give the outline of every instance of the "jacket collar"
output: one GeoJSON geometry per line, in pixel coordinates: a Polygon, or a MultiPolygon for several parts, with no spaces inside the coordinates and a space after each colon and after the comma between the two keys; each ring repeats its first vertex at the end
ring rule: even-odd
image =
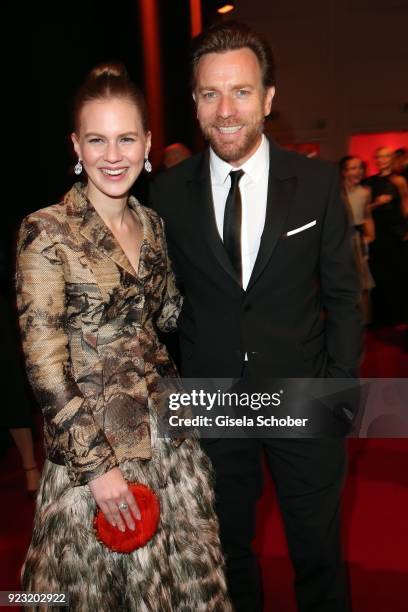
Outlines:
{"type": "MultiPolygon", "coordinates": [[[[81,235],[95,246],[100,251],[131,275],[137,277],[137,272],[133,268],[124,252],[112,232],[106,225],[86,195],[85,190],[85,185],[76,182],[64,198],[64,202],[68,216],[79,217],[80,226],[79,230],[81,235]]],[[[150,234],[151,230],[142,207],[134,197],[130,196],[128,200],[128,204],[136,214],[141,222],[143,235],[142,239],[140,257],[142,256],[143,248],[143,244],[151,238],[150,234]]]]}

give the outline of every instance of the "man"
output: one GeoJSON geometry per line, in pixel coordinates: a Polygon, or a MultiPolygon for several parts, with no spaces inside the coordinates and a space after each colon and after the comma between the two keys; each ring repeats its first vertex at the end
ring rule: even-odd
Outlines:
{"type": "MultiPolygon", "coordinates": [[[[183,377],[236,377],[251,375],[267,377],[355,376],[360,353],[360,316],[357,304],[359,283],[354,266],[347,216],[339,195],[337,171],[331,165],[280,149],[263,135],[264,117],[270,113],[274,90],[273,58],[269,47],[245,25],[225,21],[199,36],[193,58],[193,93],[200,125],[210,148],[159,177],[152,187],[152,204],[165,220],[169,246],[177,275],[184,288],[185,300],[179,323],[183,377]]],[[[260,580],[251,544],[255,531],[255,507],[262,490],[262,456],[264,452],[275,482],[295,572],[295,589],[300,611],[346,611],[346,589],[339,540],[339,503],[344,473],[344,441],[337,439],[275,439],[221,439],[203,442],[215,468],[217,506],[231,596],[238,612],[262,610],[260,580]]]]}
{"type": "Polygon", "coordinates": [[[408,183],[408,156],[407,151],[405,147],[402,147],[395,150],[393,156],[393,169],[396,174],[402,176],[408,183]]]}

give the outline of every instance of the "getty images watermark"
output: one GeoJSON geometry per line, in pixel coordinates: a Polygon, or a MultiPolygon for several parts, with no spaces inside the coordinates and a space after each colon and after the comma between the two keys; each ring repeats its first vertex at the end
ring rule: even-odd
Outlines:
{"type": "Polygon", "coordinates": [[[341,436],[364,437],[408,437],[408,379],[353,379],[349,378],[293,379],[274,379],[171,379],[163,380],[162,399],[159,411],[159,425],[158,436],[178,438],[193,432],[203,438],[282,437],[336,437],[341,436]]]}
{"type": "Polygon", "coordinates": [[[262,414],[252,416],[245,414],[238,416],[226,413],[224,409],[242,409],[246,408],[253,411],[258,411],[264,408],[281,406],[284,390],[272,393],[262,392],[224,392],[219,389],[214,392],[208,392],[203,389],[194,389],[189,392],[178,392],[169,394],[168,406],[171,411],[177,411],[181,408],[200,408],[208,412],[214,409],[221,412],[214,416],[199,414],[192,416],[173,414],[169,416],[169,426],[174,427],[189,428],[193,427],[202,428],[209,428],[214,426],[218,428],[231,427],[235,428],[250,427],[305,427],[309,418],[294,418],[289,415],[279,417],[272,414],[267,416],[262,414]]]}

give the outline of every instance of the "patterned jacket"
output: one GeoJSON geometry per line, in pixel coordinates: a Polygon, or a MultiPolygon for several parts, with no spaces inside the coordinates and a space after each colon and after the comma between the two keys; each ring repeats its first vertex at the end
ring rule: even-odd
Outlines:
{"type": "Polygon", "coordinates": [[[137,275],[111,232],[86,197],[81,184],[75,184],[60,204],[45,208],[24,218],[20,231],[17,255],[17,297],[20,325],[28,375],[44,415],[45,443],[48,459],[67,466],[70,479],[74,485],[84,484],[127,459],[148,459],[151,455],[149,405],[158,405],[163,377],[174,377],[176,372],[164,346],[157,340],[156,327],[164,331],[174,330],[181,305],[181,298],[176,288],[167,252],[162,221],[155,212],[142,206],[133,198],[129,197],[129,206],[135,211],[142,225],[143,237],[137,275]]]}

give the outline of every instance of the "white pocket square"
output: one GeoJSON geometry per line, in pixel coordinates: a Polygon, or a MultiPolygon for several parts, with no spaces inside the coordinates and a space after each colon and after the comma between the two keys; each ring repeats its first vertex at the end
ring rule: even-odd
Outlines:
{"type": "Polygon", "coordinates": [[[316,225],[316,220],[314,220],[304,225],[289,231],[286,234],[287,237],[298,233],[308,229],[316,225]]]}

